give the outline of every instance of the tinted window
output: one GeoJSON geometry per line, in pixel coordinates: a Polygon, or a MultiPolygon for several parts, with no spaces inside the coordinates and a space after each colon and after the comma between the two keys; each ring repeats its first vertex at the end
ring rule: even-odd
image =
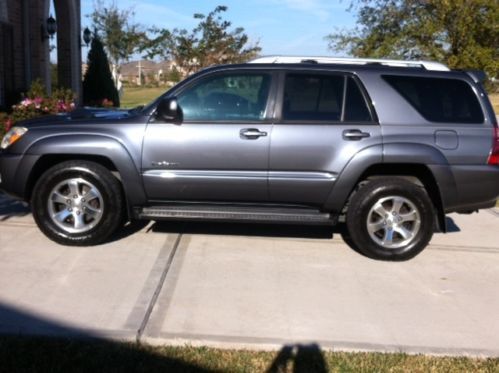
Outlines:
{"type": "Polygon", "coordinates": [[[233,75],[227,75],[211,77],[203,81],[179,95],[178,100],[185,121],[258,121],[264,119],[270,84],[271,79],[269,75],[263,74],[235,74],[233,75]]]}
{"type": "Polygon", "coordinates": [[[470,85],[463,81],[455,79],[429,78],[402,76],[384,76],[384,79],[394,88],[426,119],[430,121],[437,122],[470,123],[482,123],[484,119],[482,111],[476,96],[472,90],[470,85]]]}
{"type": "Polygon", "coordinates": [[[367,105],[358,85],[353,78],[349,77],[348,82],[346,98],[346,102],[344,120],[352,122],[368,122],[372,121],[372,119],[367,105]]]}
{"type": "Polygon", "coordinates": [[[283,120],[316,120],[339,121],[341,118],[343,95],[344,76],[330,76],[295,74],[288,74],[286,78],[283,108],[283,120]]]}

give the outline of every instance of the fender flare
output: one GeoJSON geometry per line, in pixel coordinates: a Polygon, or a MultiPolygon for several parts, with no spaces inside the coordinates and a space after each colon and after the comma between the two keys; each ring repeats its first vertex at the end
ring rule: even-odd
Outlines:
{"type": "Polygon", "coordinates": [[[382,163],[382,159],[383,149],[382,145],[376,145],[364,149],[355,154],[350,160],[339,174],[333,187],[329,193],[328,197],[324,206],[324,210],[333,212],[339,214],[345,205],[351,193],[354,189],[358,181],[367,168],[372,165],[382,163]]]}
{"type": "MultiPolygon", "coordinates": [[[[40,139],[29,146],[24,153],[27,160],[32,159],[35,155],[37,160],[46,155],[75,155],[76,159],[79,155],[84,156],[97,156],[106,158],[114,164],[120,176],[122,184],[129,207],[145,204],[147,200],[140,173],[135,164],[131,155],[122,143],[113,137],[93,134],[61,134],[40,139]]],[[[33,167],[29,167],[28,171],[30,175],[33,167]]],[[[29,175],[24,175],[27,182],[29,175]]],[[[21,162],[21,170],[23,165],[21,162]]]]}
{"type": "Polygon", "coordinates": [[[405,164],[424,165],[432,175],[437,185],[440,198],[439,204],[437,207],[439,218],[439,224],[441,229],[445,231],[445,216],[446,206],[453,206],[458,197],[455,179],[446,157],[437,149],[429,145],[409,143],[392,143],[390,144],[378,145],[364,149],[355,155],[347,164],[339,175],[336,182],[329,195],[324,206],[325,210],[340,214],[348,200],[352,192],[368,169],[373,166],[387,164],[405,164]]]}

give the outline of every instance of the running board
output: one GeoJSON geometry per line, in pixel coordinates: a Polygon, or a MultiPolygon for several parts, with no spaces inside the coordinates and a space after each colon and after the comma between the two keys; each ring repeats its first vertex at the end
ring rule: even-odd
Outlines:
{"type": "Polygon", "coordinates": [[[155,206],[145,207],[137,211],[137,215],[139,219],[157,220],[213,220],[217,221],[267,223],[271,222],[293,224],[330,225],[334,225],[337,221],[336,217],[328,213],[324,213],[317,210],[304,208],[288,208],[252,206],[203,205],[175,205],[173,206],[155,206]]]}

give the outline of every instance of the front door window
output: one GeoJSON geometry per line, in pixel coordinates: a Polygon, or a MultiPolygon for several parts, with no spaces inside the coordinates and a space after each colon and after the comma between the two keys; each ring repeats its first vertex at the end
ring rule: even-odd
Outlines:
{"type": "Polygon", "coordinates": [[[209,78],[181,93],[178,97],[178,101],[183,113],[183,120],[186,122],[212,122],[216,121],[231,122],[263,121],[266,116],[266,109],[271,77],[266,74],[248,74],[221,75],[209,78]]]}

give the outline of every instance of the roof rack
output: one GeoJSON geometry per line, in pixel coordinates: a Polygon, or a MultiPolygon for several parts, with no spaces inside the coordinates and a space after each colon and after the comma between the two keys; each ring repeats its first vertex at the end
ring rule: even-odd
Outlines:
{"type": "Polygon", "coordinates": [[[352,64],[361,65],[376,64],[397,67],[404,67],[423,68],[427,70],[440,71],[451,71],[446,65],[437,62],[420,60],[416,61],[395,60],[389,59],[355,58],[329,57],[301,56],[267,56],[265,57],[259,57],[249,62],[252,63],[298,63],[321,64],[352,64]]]}

